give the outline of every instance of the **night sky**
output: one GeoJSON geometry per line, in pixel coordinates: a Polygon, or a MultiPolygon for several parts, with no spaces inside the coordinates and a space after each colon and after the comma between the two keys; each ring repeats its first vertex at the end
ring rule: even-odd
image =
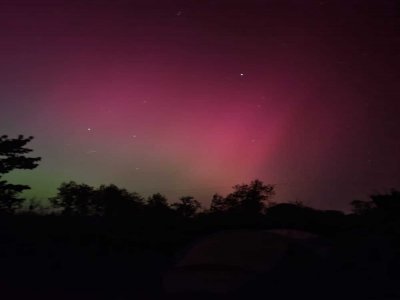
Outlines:
{"type": "Polygon", "coordinates": [[[351,200],[364,197],[373,192],[400,186],[400,6],[398,1],[306,1],[200,0],[196,1],[48,0],[0,0],[0,133],[12,136],[22,134],[36,137],[30,145],[43,160],[36,170],[11,173],[7,178],[14,182],[30,184],[32,188],[28,195],[43,199],[53,195],[61,182],[69,180],[95,185],[112,183],[146,195],[156,192],[165,193],[173,202],[178,196],[193,195],[206,205],[214,192],[228,193],[233,185],[257,178],[277,186],[277,201],[301,201],[316,208],[347,209],[351,200]]]}

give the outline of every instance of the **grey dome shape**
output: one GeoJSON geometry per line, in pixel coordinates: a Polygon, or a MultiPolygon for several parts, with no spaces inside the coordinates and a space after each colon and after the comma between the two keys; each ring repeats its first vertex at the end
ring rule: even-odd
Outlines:
{"type": "Polygon", "coordinates": [[[278,229],[274,230],[237,230],[223,231],[204,237],[194,244],[170,271],[165,275],[163,283],[165,292],[169,294],[196,293],[207,293],[217,295],[230,295],[248,283],[276,270],[282,265],[288,264],[294,258],[305,261],[309,258],[317,258],[322,255],[323,243],[318,242],[321,238],[315,234],[304,231],[288,229],[278,229]]]}

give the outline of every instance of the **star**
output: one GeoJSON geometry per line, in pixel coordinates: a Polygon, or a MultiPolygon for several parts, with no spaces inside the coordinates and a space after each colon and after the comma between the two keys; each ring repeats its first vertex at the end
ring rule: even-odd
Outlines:
{"type": "Polygon", "coordinates": [[[243,77],[244,77],[244,73],[240,73],[240,76],[243,77]]]}
{"type": "Polygon", "coordinates": [[[176,16],[181,16],[183,12],[184,11],[180,10],[176,13],[176,16]]]}
{"type": "Polygon", "coordinates": [[[132,138],[136,138],[138,136],[136,135],[132,135],[132,138]]]}
{"type": "Polygon", "coordinates": [[[91,130],[92,132],[92,128],[91,128],[86,129],[90,132],[91,130]]]}

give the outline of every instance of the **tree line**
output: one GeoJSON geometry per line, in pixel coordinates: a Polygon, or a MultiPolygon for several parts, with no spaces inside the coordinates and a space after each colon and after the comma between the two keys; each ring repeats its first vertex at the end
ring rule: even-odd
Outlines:
{"type": "MultiPolygon", "coordinates": [[[[279,204],[273,204],[272,199],[275,194],[275,186],[256,179],[247,184],[240,184],[233,186],[233,191],[225,196],[214,194],[209,208],[203,208],[198,200],[191,196],[183,196],[176,202],[170,204],[166,197],[159,193],[155,193],[146,199],[137,193],[128,191],[113,184],[100,186],[96,188],[83,183],[77,183],[73,181],[62,183],[58,189],[56,195],[49,199],[50,207],[54,213],[66,216],[80,216],[127,217],[143,213],[151,213],[156,217],[177,216],[185,218],[191,218],[198,214],[225,215],[247,218],[267,214],[290,215],[295,211],[297,215],[311,215],[316,211],[298,202],[279,204]]],[[[4,134],[0,139],[0,213],[7,214],[14,214],[20,210],[25,200],[20,194],[31,187],[25,185],[13,184],[1,178],[13,170],[31,170],[37,167],[41,159],[40,157],[31,157],[27,155],[33,151],[25,146],[34,138],[20,135],[16,138],[10,138],[4,134]]],[[[354,215],[363,216],[380,215],[397,217],[400,211],[400,192],[394,189],[389,193],[372,195],[369,201],[355,200],[351,202],[352,210],[354,215]]],[[[28,206],[31,211],[35,210],[36,206],[33,202],[28,206]]],[[[330,211],[330,215],[339,215],[344,213],[330,211]]]]}
{"type": "MultiPolygon", "coordinates": [[[[184,217],[192,217],[201,210],[201,203],[191,196],[183,196],[176,202],[169,204],[167,199],[164,195],[157,193],[145,199],[136,192],[130,192],[113,184],[105,185],[95,188],[86,184],[81,184],[71,181],[60,184],[56,196],[49,199],[51,208],[63,215],[74,216],[99,216],[116,217],[125,216],[145,208],[150,209],[157,213],[170,213],[174,212],[184,217]]],[[[37,167],[41,158],[26,156],[33,151],[25,146],[34,138],[20,135],[16,138],[10,138],[4,134],[0,139],[0,211],[4,213],[13,213],[19,210],[25,200],[19,195],[30,187],[26,185],[12,184],[1,178],[6,174],[14,170],[31,170],[37,167]]],[[[267,185],[259,180],[255,180],[248,184],[234,185],[234,191],[225,197],[218,194],[213,195],[210,212],[228,212],[261,213],[265,208],[265,204],[275,193],[273,185],[267,185]]],[[[33,202],[29,207],[33,210],[35,206],[33,202]]]]}

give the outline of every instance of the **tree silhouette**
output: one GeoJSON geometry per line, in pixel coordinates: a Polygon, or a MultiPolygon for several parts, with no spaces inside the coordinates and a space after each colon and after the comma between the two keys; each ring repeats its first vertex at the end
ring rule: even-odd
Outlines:
{"type": "Polygon", "coordinates": [[[373,203],[376,207],[378,209],[382,211],[393,213],[399,213],[400,211],[400,191],[395,190],[397,189],[393,189],[389,192],[391,193],[383,194],[378,194],[372,195],[370,196],[373,203]]]}
{"type": "Polygon", "coordinates": [[[85,184],[78,184],[73,181],[66,183],[62,183],[58,190],[58,194],[54,197],[49,199],[50,203],[56,208],[60,208],[63,215],[79,215],[83,216],[88,215],[95,213],[96,207],[94,200],[94,195],[95,193],[94,188],[89,186],[85,184]]]}
{"type": "Polygon", "coordinates": [[[210,210],[212,212],[223,212],[229,210],[232,205],[228,203],[227,202],[225,198],[221,195],[217,193],[218,194],[214,194],[211,201],[210,210]]]}
{"type": "Polygon", "coordinates": [[[113,184],[109,185],[102,185],[96,190],[95,195],[94,204],[95,202],[96,212],[100,215],[108,217],[117,217],[128,216],[138,212],[138,211],[143,205],[143,198],[138,194],[133,192],[129,192],[125,189],[122,189],[113,184]]]}
{"type": "Polygon", "coordinates": [[[364,215],[372,211],[375,207],[373,202],[371,201],[353,200],[350,204],[352,208],[352,212],[357,215],[364,215]]]}
{"type": "Polygon", "coordinates": [[[400,191],[395,189],[391,189],[390,193],[380,194],[376,194],[370,195],[370,201],[354,200],[349,204],[351,204],[353,213],[357,215],[366,215],[370,213],[379,213],[383,216],[389,216],[396,217],[400,216],[400,191]]]}
{"type": "Polygon", "coordinates": [[[225,198],[217,194],[214,195],[211,204],[211,211],[228,212],[234,212],[246,214],[255,214],[262,213],[266,206],[266,202],[269,202],[271,198],[275,193],[274,186],[265,184],[259,180],[253,180],[250,184],[246,184],[236,185],[233,187],[234,191],[226,196],[225,198]]]}
{"type": "Polygon", "coordinates": [[[61,214],[71,216],[86,216],[95,215],[111,217],[124,216],[137,212],[137,209],[143,205],[143,198],[138,194],[129,192],[114,185],[102,185],[97,189],[94,188],[85,184],[78,184],[73,181],[66,183],[62,183],[58,190],[58,194],[54,197],[49,199],[54,208],[61,209],[61,214]]]}
{"type": "Polygon", "coordinates": [[[20,208],[24,199],[19,197],[20,193],[31,188],[27,185],[13,184],[9,183],[5,180],[1,180],[2,176],[14,170],[20,169],[31,170],[37,167],[38,163],[41,159],[40,157],[26,157],[27,154],[34,151],[24,146],[34,138],[32,137],[24,138],[24,136],[20,135],[15,139],[11,139],[6,135],[0,136],[0,212],[13,213],[16,209],[20,208]]]}
{"type": "Polygon", "coordinates": [[[146,203],[149,208],[156,209],[162,209],[169,208],[167,201],[167,198],[163,195],[159,193],[155,193],[157,194],[154,194],[147,199],[147,203],[146,203]]]}
{"type": "Polygon", "coordinates": [[[201,204],[191,196],[185,196],[180,198],[180,202],[174,203],[170,206],[173,207],[177,212],[177,213],[184,217],[191,217],[195,215],[197,211],[201,208],[201,204]]]}

